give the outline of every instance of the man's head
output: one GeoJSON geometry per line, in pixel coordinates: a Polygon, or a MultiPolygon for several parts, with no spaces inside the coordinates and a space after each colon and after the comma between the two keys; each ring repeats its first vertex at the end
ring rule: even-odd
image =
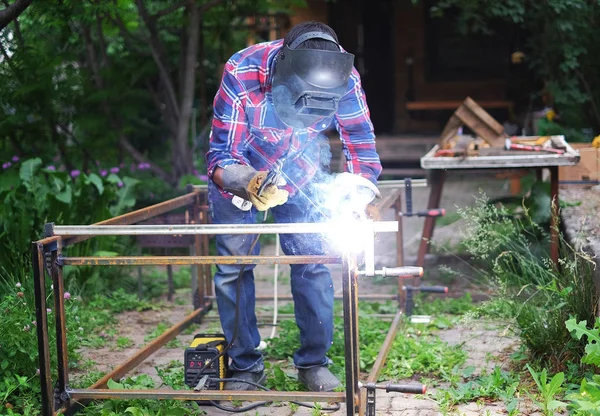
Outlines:
{"type": "Polygon", "coordinates": [[[331,116],[337,111],[338,103],[347,90],[348,79],[352,70],[354,55],[343,52],[338,43],[337,36],[329,26],[316,22],[305,22],[293,27],[285,37],[283,47],[277,57],[274,73],[272,89],[272,94],[276,112],[283,122],[289,126],[299,128],[305,128],[315,123],[324,117],[331,116]]]}

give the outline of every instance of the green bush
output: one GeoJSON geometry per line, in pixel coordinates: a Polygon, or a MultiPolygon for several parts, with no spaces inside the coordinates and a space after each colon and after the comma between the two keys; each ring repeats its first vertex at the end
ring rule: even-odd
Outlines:
{"type": "Polygon", "coordinates": [[[585,253],[576,251],[560,236],[560,248],[561,254],[558,267],[553,264],[548,253],[549,233],[533,221],[527,209],[517,218],[504,208],[491,205],[484,196],[472,207],[462,209],[461,213],[467,225],[464,245],[470,254],[485,265],[480,271],[487,282],[495,288],[498,295],[517,307],[515,319],[521,338],[533,357],[547,363],[556,369],[562,368],[568,360],[577,360],[583,355],[585,343],[571,338],[563,323],[571,317],[593,323],[598,301],[598,297],[593,284],[593,262],[585,253]]]}

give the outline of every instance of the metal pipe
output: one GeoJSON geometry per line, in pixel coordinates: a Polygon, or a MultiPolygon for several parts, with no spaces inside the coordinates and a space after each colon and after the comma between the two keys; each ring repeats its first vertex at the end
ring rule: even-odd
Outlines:
{"type": "Polygon", "coordinates": [[[341,257],[334,256],[306,255],[308,256],[195,256],[146,256],[114,257],[64,257],[60,259],[61,263],[66,266],[137,266],[160,265],[191,265],[196,264],[200,265],[225,264],[260,264],[264,265],[279,264],[337,264],[341,263],[341,257]]]}
{"type": "MultiPolygon", "coordinates": [[[[378,181],[377,187],[380,189],[403,187],[405,186],[405,180],[388,180],[378,181]]],[[[428,186],[426,179],[412,179],[412,186],[420,187],[424,187],[428,186]]],[[[193,189],[200,192],[204,192],[208,189],[208,185],[194,185],[193,189]]]]}
{"type": "Polygon", "coordinates": [[[318,402],[338,402],[344,400],[344,392],[310,392],[296,391],[292,392],[272,391],[236,391],[214,390],[193,391],[185,390],[151,389],[145,390],[134,389],[130,390],[112,389],[72,389],[68,392],[74,401],[84,400],[125,399],[185,400],[194,401],[219,400],[230,401],[234,400],[249,401],[295,401],[318,402]]]}
{"type": "Polygon", "coordinates": [[[173,326],[165,332],[145,346],[125,362],[114,369],[92,385],[92,389],[105,388],[109,379],[119,379],[125,375],[140,364],[151,355],[171,340],[175,338],[178,334],[190,325],[195,318],[206,310],[203,308],[199,308],[188,315],[181,321],[173,326]]]}
{"type": "MultiPolygon", "coordinates": [[[[221,234],[324,234],[339,231],[340,223],[322,222],[324,223],[293,223],[271,224],[208,224],[142,225],[75,225],[53,226],[53,233],[57,236],[88,236],[111,235],[185,235],[208,234],[212,235],[221,234]]],[[[397,221],[362,221],[359,226],[364,231],[370,231],[375,233],[386,232],[397,232],[398,226],[397,221]]]]}
{"type": "MultiPolygon", "coordinates": [[[[391,321],[396,315],[388,314],[368,314],[366,315],[361,315],[361,317],[372,319],[391,321]]],[[[271,323],[273,315],[269,313],[265,313],[263,314],[257,314],[256,316],[257,320],[271,323]]],[[[215,322],[220,320],[219,315],[205,315],[202,319],[207,322],[215,322]]],[[[278,313],[278,317],[283,320],[286,319],[295,319],[295,314],[286,314],[278,313]]],[[[270,326],[269,324],[264,326],[270,326]]]]}

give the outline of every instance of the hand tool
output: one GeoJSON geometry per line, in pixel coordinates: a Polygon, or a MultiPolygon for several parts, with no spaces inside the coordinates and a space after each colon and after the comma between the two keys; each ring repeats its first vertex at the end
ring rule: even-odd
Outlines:
{"type": "Polygon", "coordinates": [[[565,150],[544,147],[535,145],[528,145],[513,143],[511,139],[508,137],[505,141],[505,150],[520,150],[525,151],[546,152],[560,154],[564,154],[565,150]]]}
{"type": "Polygon", "coordinates": [[[405,178],[405,188],[406,208],[406,212],[399,212],[398,214],[402,216],[409,217],[415,216],[420,217],[436,217],[445,216],[445,209],[441,208],[431,209],[423,211],[413,212],[412,205],[412,182],[411,178],[405,178]]]}

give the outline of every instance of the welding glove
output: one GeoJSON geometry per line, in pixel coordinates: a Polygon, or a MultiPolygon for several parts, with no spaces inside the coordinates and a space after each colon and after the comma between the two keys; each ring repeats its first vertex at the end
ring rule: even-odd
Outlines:
{"type": "Polygon", "coordinates": [[[268,171],[257,171],[250,166],[238,164],[236,164],[225,167],[222,178],[224,190],[251,202],[259,211],[265,211],[272,207],[284,204],[287,200],[289,195],[288,191],[277,187],[285,185],[285,180],[281,179],[277,184],[269,185],[265,188],[259,197],[258,190],[261,184],[267,175],[268,171]]]}
{"type": "Polygon", "coordinates": [[[370,204],[368,204],[365,209],[365,212],[366,218],[375,221],[380,221],[382,217],[381,213],[379,209],[376,205],[370,204]]]}

